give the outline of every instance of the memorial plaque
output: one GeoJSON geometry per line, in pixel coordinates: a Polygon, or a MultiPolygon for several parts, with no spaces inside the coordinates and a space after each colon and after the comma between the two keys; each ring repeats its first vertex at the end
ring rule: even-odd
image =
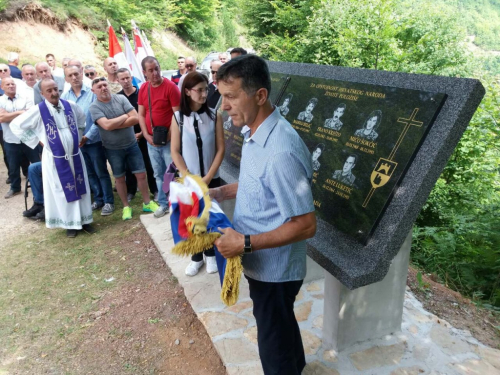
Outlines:
{"type": "MultiPolygon", "coordinates": [[[[415,220],[484,95],[484,88],[478,80],[295,63],[268,62],[272,78],[271,100],[301,136],[311,152],[314,170],[313,193],[318,218],[316,236],[308,241],[308,255],[347,287],[353,289],[382,280],[410,231],[415,220]]],[[[226,132],[226,155],[219,171],[225,184],[238,181],[242,139],[240,130],[231,125],[226,132]]]]}
{"type": "MultiPolygon", "coordinates": [[[[367,241],[412,158],[419,148],[445,100],[446,94],[431,92],[297,76],[289,76],[285,84],[286,90],[272,88],[279,97],[277,105],[281,113],[294,127],[305,142],[312,155],[313,171],[313,197],[318,216],[363,243],[367,241]]],[[[273,74],[273,82],[284,82],[283,74],[273,74]]]]}

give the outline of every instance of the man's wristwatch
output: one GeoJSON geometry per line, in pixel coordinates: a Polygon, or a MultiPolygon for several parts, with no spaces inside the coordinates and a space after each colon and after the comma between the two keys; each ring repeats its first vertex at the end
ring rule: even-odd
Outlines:
{"type": "Polygon", "coordinates": [[[243,251],[245,255],[246,254],[252,253],[252,246],[250,240],[250,235],[245,235],[245,239],[243,251]]]}

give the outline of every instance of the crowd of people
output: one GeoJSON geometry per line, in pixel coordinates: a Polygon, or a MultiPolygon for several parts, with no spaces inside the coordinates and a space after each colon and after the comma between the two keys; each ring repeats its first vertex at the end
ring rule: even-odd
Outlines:
{"type": "MultiPolygon", "coordinates": [[[[60,68],[53,54],[47,54],[46,61],[18,68],[19,56],[13,53],[8,56],[9,64],[0,64],[0,120],[2,124],[2,146],[9,174],[7,199],[21,193],[21,171],[28,174],[34,198],[34,205],[22,215],[44,221],[48,228],[64,228],[68,237],[74,237],[82,230],[92,235],[93,211],[99,210],[104,217],[114,212],[114,193],[107,165],[111,166],[117,194],[123,205],[122,220],[132,219],[131,201],[140,190],[143,212],[152,212],[158,219],[169,212],[168,198],[163,189],[163,180],[166,169],[173,160],[181,175],[187,172],[198,174],[209,187],[210,196],[218,201],[236,199],[233,228],[220,228],[222,235],[214,244],[225,258],[241,256],[245,275],[248,280],[258,332],[259,353],[265,374],[300,374],[305,366],[304,352],[299,328],[293,310],[293,303],[306,274],[306,239],[314,236],[316,225],[311,189],[313,167],[308,149],[297,133],[270,102],[271,80],[267,64],[263,59],[236,47],[229,57],[225,52],[211,62],[211,80],[198,70],[195,57],[178,57],[178,72],[169,79],[162,77],[159,61],[150,55],[140,63],[147,82],[138,87],[128,69],[118,67],[117,61],[110,57],[103,61],[104,76],[99,76],[94,67],[72,58],[64,58],[60,68]],[[231,117],[234,126],[242,128],[244,138],[239,179],[238,183],[221,186],[219,171],[225,153],[222,115],[215,110],[219,107],[231,117]]],[[[185,272],[194,277],[206,262],[207,273],[217,273],[214,248],[193,256],[185,272]]]]}
{"type": "MultiPolygon", "coordinates": [[[[66,229],[68,237],[75,237],[79,230],[94,231],[90,224],[52,211],[47,213],[42,178],[43,141],[41,137],[36,147],[32,148],[12,132],[15,124],[24,125],[29,121],[34,121],[25,112],[51,98],[55,106],[59,106],[55,93],[49,99],[44,92],[44,82],[50,80],[56,84],[59,98],[77,105],[85,115],[78,137],[78,146],[84,161],[86,178],[93,196],[92,211],[100,209],[103,216],[111,215],[114,211],[113,185],[108,170],[108,161],[115,181],[115,190],[124,206],[122,216],[125,221],[132,218],[131,201],[140,190],[144,203],[143,211],[154,212],[155,217],[160,217],[169,212],[167,198],[161,187],[165,170],[172,160],[170,152],[170,133],[163,145],[153,144],[153,127],[169,129],[174,111],[179,110],[181,97],[180,88],[186,75],[197,70],[195,57],[178,57],[178,72],[169,80],[162,77],[158,61],[151,57],[142,63],[147,82],[142,91],[127,68],[119,69],[116,59],[109,57],[102,62],[106,77],[99,77],[95,67],[91,65],[83,65],[78,59],[64,58],[60,67],[53,54],[47,54],[45,60],[34,65],[24,64],[19,68],[19,55],[13,52],[8,54],[8,64],[0,64],[0,121],[2,125],[1,143],[8,174],[7,184],[11,186],[4,198],[10,198],[21,193],[21,180],[20,171],[29,178],[33,190],[34,206],[22,213],[25,217],[46,221],[48,227],[60,227],[66,229]]],[[[220,60],[212,60],[209,98],[210,108],[214,110],[220,96],[216,88],[216,73],[221,64],[229,60],[228,53],[220,53],[220,60]]],[[[245,50],[238,47],[232,55],[246,54],[245,50]]],[[[65,126],[53,119],[60,128],[65,126]]],[[[69,161],[73,171],[73,162],[69,161]]]]}

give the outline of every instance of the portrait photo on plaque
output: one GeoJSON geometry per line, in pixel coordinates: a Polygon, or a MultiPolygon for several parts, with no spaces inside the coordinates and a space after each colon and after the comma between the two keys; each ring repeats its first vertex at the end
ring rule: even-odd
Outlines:
{"type": "Polygon", "coordinates": [[[381,123],[382,119],[382,113],[380,110],[376,110],[371,112],[365,121],[362,128],[357,130],[354,135],[368,140],[375,141],[378,137],[377,131],[381,123]]]}
{"type": "Polygon", "coordinates": [[[325,148],[325,144],[321,143],[318,143],[313,149],[312,154],[311,152],[312,158],[312,162],[313,170],[315,171],[319,171],[321,164],[319,160],[319,159],[323,152],[325,148]]]}
{"type": "Polygon", "coordinates": [[[309,123],[311,123],[314,117],[312,113],[314,109],[318,103],[318,99],[314,97],[308,101],[308,102],[306,107],[304,111],[300,112],[298,116],[297,117],[298,120],[303,121],[309,123]]]}
{"type": "Polygon", "coordinates": [[[290,109],[289,106],[290,105],[293,98],[293,94],[292,93],[288,93],[284,98],[281,105],[278,108],[282,116],[286,117],[286,116],[289,112],[290,109]]]}
{"type": "Polygon", "coordinates": [[[355,154],[349,154],[346,159],[341,170],[335,170],[331,178],[349,187],[353,187],[356,179],[356,177],[353,173],[353,169],[354,169],[356,165],[359,157],[355,154]]]}
{"type": "Polygon", "coordinates": [[[324,123],[324,127],[328,129],[339,130],[341,130],[343,123],[341,119],[345,112],[346,108],[347,107],[345,103],[341,103],[334,107],[333,116],[330,118],[326,119],[324,123]]]}
{"type": "Polygon", "coordinates": [[[275,104],[281,113],[283,107],[292,126],[302,138],[310,151],[314,172],[312,189],[317,216],[362,243],[368,241],[409,164],[422,143],[446,99],[446,94],[430,92],[304,76],[290,75],[284,80],[282,76],[274,77],[278,94],[275,104]],[[282,81],[284,86],[278,87],[282,81]]]}

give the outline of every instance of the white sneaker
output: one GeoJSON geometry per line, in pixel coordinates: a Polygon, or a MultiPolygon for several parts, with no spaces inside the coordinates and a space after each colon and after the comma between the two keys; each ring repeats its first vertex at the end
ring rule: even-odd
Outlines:
{"type": "Polygon", "coordinates": [[[202,260],[198,262],[192,261],[190,262],[185,271],[185,274],[188,276],[194,276],[198,273],[200,268],[203,266],[204,262],[203,260],[202,260]]]}
{"type": "Polygon", "coordinates": [[[207,274],[208,273],[210,274],[217,273],[218,271],[218,269],[216,260],[215,256],[207,256],[206,258],[205,256],[207,274]]]}
{"type": "Polygon", "coordinates": [[[154,213],[154,217],[158,218],[162,217],[168,213],[169,211],[169,207],[167,206],[160,206],[154,213]]]}

